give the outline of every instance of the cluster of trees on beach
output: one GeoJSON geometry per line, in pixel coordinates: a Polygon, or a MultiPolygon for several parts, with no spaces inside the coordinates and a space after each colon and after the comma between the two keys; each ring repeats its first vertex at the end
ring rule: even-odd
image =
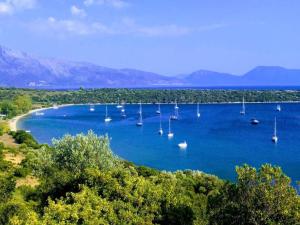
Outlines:
{"type": "Polygon", "coordinates": [[[235,183],[222,180],[214,176],[197,171],[189,171],[165,172],[142,166],[138,166],[117,157],[110,149],[108,136],[98,136],[91,132],[85,135],[81,134],[74,136],[67,135],[61,139],[53,141],[53,146],[41,145],[31,145],[32,138],[20,132],[13,134],[20,144],[19,149],[8,149],[0,144],[0,224],[147,224],[243,224],[299,224],[300,218],[300,198],[290,180],[279,167],[264,164],[259,170],[246,165],[237,168],[237,179],[235,183]],[[3,154],[8,151],[19,151],[25,156],[20,165],[16,167],[4,159],[3,154]],[[29,175],[37,177],[39,185],[32,187],[23,185],[16,187],[16,180],[29,175]]]}
{"type": "Polygon", "coordinates": [[[123,101],[127,103],[136,103],[141,101],[145,103],[170,103],[176,101],[179,103],[194,103],[198,102],[203,103],[217,102],[215,103],[226,102],[241,102],[244,96],[246,102],[260,102],[283,101],[300,101],[300,91],[278,90],[267,90],[263,91],[255,90],[204,90],[188,89],[184,90],[168,89],[103,89],[86,89],[64,91],[62,90],[58,91],[42,90],[18,89],[10,89],[0,88],[0,100],[9,100],[13,99],[17,96],[30,96],[34,104],[37,105],[67,104],[90,103],[116,103],[119,101],[123,101]]]}
{"type": "Polygon", "coordinates": [[[21,94],[23,95],[6,96],[0,103],[0,113],[4,116],[8,118],[11,118],[19,114],[27,113],[28,111],[32,109],[32,101],[31,97],[27,94],[21,94]]]}

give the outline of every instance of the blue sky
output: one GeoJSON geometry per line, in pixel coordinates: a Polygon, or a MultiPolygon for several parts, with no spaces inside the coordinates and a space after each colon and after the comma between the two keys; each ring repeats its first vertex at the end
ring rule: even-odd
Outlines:
{"type": "Polygon", "coordinates": [[[217,0],[94,0],[0,0],[0,44],[10,48],[21,50],[40,56],[92,62],[104,66],[116,68],[135,68],[170,75],[184,74],[200,69],[205,69],[238,74],[242,74],[259,65],[277,65],[292,68],[300,68],[300,0],[225,0],[217,0]]]}

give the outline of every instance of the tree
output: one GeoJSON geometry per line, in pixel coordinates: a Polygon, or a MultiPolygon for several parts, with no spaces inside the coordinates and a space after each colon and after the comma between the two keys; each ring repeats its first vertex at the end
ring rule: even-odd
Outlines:
{"type": "Polygon", "coordinates": [[[109,141],[108,137],[99,137],[90,130],[87,135],[80,134],[75,136],[67,135],[59,140],[53,139],[53,145],[52,158],[54,163],[57,167],[62,169],[66,169],[74,173],[78,173],[82,172],[85,168],[91,168],[108,169],[114,166],[116,162],[116,157],[112,152],[109,146],[109,141]]]}
{"type": "Polygon", "coordinates": [[[30,97],[28,96],[30,95],[19,95],[15,97],[14,101],[13,101],[17,108],[20,113],[25,113],[29,111],[32,107],[32,101],[30,97]]]}
{"type": "Polygon", "coordinates": [[[210,218],[211,224],[245,224],[249,225],[278,224],[286,225],[299,223],[300,219],[300,199],[295,189],[290,185],[291,181],[282,171],[280,167],[273,166],[266,164],[261,167],[258,171],[254,168],[247,165],[241,167],[237,167],[238,180],[236,184],[229,183],[225,184],[220,194],[209,199],[210,218]]]}

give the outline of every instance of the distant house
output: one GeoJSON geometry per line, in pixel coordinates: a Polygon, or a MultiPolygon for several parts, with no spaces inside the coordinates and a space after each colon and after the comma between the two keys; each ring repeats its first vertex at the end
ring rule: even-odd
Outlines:
{"type": "Polygon", "coordinates": [[[7,116],[5,114],[0,114],[0,120],[2,120],[7,116]]]}

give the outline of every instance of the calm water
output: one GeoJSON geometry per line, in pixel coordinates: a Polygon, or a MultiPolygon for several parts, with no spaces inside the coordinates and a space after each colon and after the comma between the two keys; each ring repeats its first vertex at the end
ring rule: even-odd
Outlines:
{"type": "Polygon", "coordinates": [[[74,134],[93,130],[98,134],[107,134],[112,138],[111,145],[114,152],[121,157],[140,165],[144,165],[164,170],[193,169],[198,169],[208,173],[215,174],[222,178],[235,180],[235,166],[246,163],[258,167],[264,163],[270,163],[281,166],[286,174],[292,177],[293,181],[300,180],[300,104],[282,104],[282,112],[275,112],[276,104],[247,104],[245,117],[238,114],[241,108],[239,104],[213,104],[209,105],[200,105],[201,118],[196,119],[196,105],[180,105],[180,120],[172,122],[172,129],[175,137],[171,140],[166,137],[168,126],[168,118],[174,107],[173,105],[161,105],[164,135],[160,137],[157,132],[159,127],[159,116],[155,115],[156,105],[143,105],[144,127],[136,127],[138,105],[126,105],[127,119],[122,119],[115,105],[108,106],[110,115],[113,119],[111,123],[105,125],[104,120],[105,105],[96,105],[94,113],[89,111],[89,105],[63,107],[57,110],[51,109],[45,111],[45,116],[37,116],[33,114],[21,120],[18,126],[23,129],[30,130],[35,138],[42,143],[50,143],[53,137],[62,137],[65,133],[74,134]],[[279,142],[276,146],[271,140],[275,115],[277,117],[279,142]],[[180,150],[176,145],[184,140],[188,141],[188,149],[180,150]],[[261,122],[258,126],[251,125],[249,121],[253,117],[258,118],[261,122]]]}

